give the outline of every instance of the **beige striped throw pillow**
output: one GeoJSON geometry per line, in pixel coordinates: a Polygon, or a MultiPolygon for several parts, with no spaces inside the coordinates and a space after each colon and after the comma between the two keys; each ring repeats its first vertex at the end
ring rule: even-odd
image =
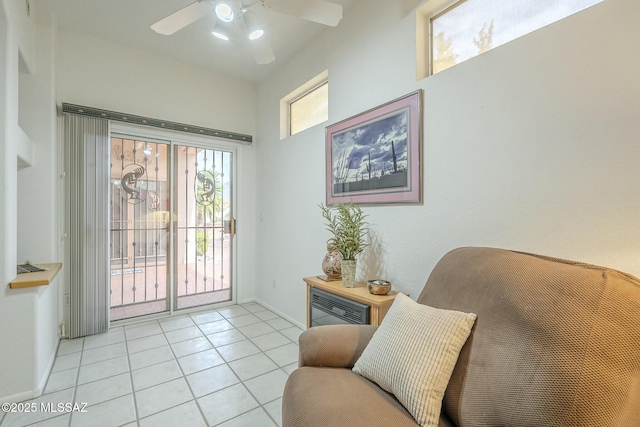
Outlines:
{"type": "Polygon", "coordinates": [[[466,342],[477,315],[455,311],[439,309],[419,304],[403,294],[399,293],[382,323],[353,367],[353,371],[376,383],[387,392],[393,393],[421,426],[437,426],[441,409],[442,399],[462,347],[466,342]]]}

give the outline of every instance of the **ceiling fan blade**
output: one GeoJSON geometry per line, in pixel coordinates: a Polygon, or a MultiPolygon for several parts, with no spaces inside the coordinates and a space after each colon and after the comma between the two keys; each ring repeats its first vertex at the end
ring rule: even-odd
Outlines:
{"type": "Polygon", "coordinates": [[[329,26],[337,26],[342,18],[342,13],[343,9],[341,5],[323,0],[261,0],[262,4],[269,9],[279,13],[290,15],[329,26]]]}
{"type": "Polygon", "coordinates": [[[205,16],[212,11],[212,5],[208,2],[196,1],[170,15],[151,25],[151,29],[160,34],[167,35],[171,35],[190,24],[205,16]]]}
{"type": "Polygon", "coordinates": [[[257,64],[264,65],[268,64],[275,61],[275,56],[269,42],[263,37],[263,38],[249,42],[250,50],[257,64]]]}

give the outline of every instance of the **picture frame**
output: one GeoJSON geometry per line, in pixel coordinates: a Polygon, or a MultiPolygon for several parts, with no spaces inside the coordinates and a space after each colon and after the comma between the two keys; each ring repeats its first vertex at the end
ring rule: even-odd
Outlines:
{"type": "Polygon", "coordinates": [[[326,202],[328,206],[341,202],[359,204],[416,203],[422,203],[422,90],[419,90],[334,124],[326,127],[325,139],[326,151],[326,202]]]}

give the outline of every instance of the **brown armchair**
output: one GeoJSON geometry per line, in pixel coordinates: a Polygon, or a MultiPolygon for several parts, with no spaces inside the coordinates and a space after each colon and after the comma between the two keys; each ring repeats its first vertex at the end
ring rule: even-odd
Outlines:
{"type": "MultiPolygon", "coordinates": [[[[640,426],[640,282],[637,278],[614,270],[581,263],[491,248],[460,248],[445,255],[435,267],[417,301],[434,307],[476,313],[478,317],[475,326],[461,352],[443,399],[439,426],[640,426]]],[[[377,328],[370,326],[343,325],[310,328],[300,336],[300,367],[289,376],[283,396],[283,426],[288,427],[319,426],[417,426],[415,420],[393,396],[351,370],[377,328]]]]}

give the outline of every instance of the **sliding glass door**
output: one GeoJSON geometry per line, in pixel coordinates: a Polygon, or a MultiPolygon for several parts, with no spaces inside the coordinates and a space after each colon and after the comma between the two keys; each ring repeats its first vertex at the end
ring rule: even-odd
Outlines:
{"type": "Polygon", "coordinates": [[[174,199],[176,203],[175,236],[175,262],[176,308],[179,309],[231,300],[231,246],[234,233],[231,198],[231,177],[232,157],[230,152],[188,146],[176,145],[174,149],[175,165],[174,173],[175,179],[174,199]]]}
{"type": "Polygon", "coordinates": [[[234,230],[232,195],[232,152],[223,150],[117,136],[111,137],[111,191],[110,195],[111,247],[111,321],[168,311],[172,308],[176,310],[232,300],[232,246],[234,230]]]}

